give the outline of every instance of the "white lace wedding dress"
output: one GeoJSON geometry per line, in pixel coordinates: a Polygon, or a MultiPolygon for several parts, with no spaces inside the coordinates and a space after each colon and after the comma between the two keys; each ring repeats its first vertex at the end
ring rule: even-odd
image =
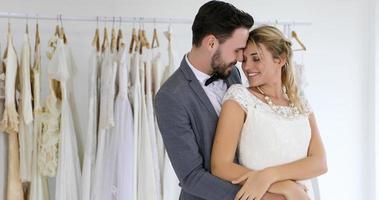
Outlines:
{"type": "MultiPolygon", "coordinates": [[[[238,149],[239,160],[240,164],[254,170],[260,170],[269,167],[289,163],[306,157],[311,137],[311,130],[308,119],[308,114],[301,114],[291,119],[283,117],[272,110],[270,106],[256,97],[246,88],[243,85],[237,84],[230,87],[224,97],[223,102],[230,100],[236,101],[246,113],[246,120],[242,128],[238,149]]],[[[309,189],[308,193],[310,198],[314,200],[314,194],[310,180],[299,181],[309,189]]],[[[284,112],[289,111],[290,107],[280,107],[284,112]]],[[[310,111],[309,105],[306,109],[310,111]]]]}

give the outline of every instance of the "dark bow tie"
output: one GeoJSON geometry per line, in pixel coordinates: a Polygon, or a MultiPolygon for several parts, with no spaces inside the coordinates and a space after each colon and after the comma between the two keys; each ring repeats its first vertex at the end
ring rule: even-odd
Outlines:
{"type": "Polygon", "coordinates": [[[206,80],[205,85],[206,86],[207,86],[213,82],[219,80],[220,78],[219,74],[218,73],[214,73],[210,78],[206,80]]]}

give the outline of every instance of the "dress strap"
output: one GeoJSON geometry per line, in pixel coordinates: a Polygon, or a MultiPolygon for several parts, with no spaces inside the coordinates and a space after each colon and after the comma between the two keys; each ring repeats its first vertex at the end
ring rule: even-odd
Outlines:
{"type": "Polygon", "coordinates": [[[223,103],[228,100],[232,100],[238,103],[245,112],[249,111],[248,110],[248,106],[253,104],[253,101],[251,97],[247,88],[240,84],[234,84],[229,88],[224,97],[222,103],[223,103]]]}

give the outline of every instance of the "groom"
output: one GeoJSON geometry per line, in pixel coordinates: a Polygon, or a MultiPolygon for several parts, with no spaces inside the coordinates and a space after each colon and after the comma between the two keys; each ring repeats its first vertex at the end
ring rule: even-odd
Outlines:
{"type": "MultiPolygon", "coordinates": [[[[249,33],[249,29],[253,26],[254,21],[252,16],[236,8],[231,4],[219,1],[210,1],[202,6],[199,10],[192,25],[193,38],[191,51],[184,57],[178,70],[166,81],[157,94],[155,105],[159,127],[170,159],[174,169],[180,181],[181,191],[180,200],[233,200],[240,187],[213,176],[210,172],[211,160],[210,156],[223,96],[230,85],[242,82],[240,74],[235,65],[238,61],[242,61],[243,53],[249,33]]],[[[265,200],[284,199],[282,196],[268,193],[262,198],[265,200]]]]}

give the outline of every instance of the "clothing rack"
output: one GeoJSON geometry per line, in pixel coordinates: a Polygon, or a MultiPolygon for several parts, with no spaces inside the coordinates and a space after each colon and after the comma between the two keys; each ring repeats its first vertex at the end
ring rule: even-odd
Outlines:
{"type": "MultiPolygon", "coordinates": [[[[122,23],[146,23],[177,24],[192,24],[193,19],[185,18],[166,18],[144,17],[123,17],[119,16],[105,17],[101,16],[87,17],[83,17],[63,16],[61,13],[56,16],[49,16],[34,14],[20,13],[4,12],[0,12],[0,18],[13,19],[37,20],[37,21],[41,20],[50,21],[68,21],[91,22],[110,22],[117,23],[115,22],[122,23]]],[[[282,21],[276,20],[274,21],[259,21],[255,23],[256,25],[269,24],[273,25],[290,26],[308,26],[312,24],[309,22],[287,21],[282,21]]]]}

